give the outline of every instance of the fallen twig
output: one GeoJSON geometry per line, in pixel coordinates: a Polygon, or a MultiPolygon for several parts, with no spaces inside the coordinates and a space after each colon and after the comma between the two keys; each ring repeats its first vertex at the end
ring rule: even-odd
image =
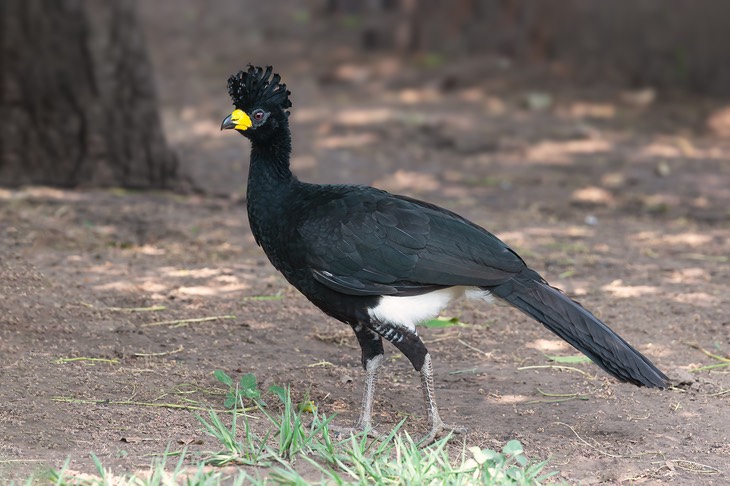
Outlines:
{"type": "Polygon", "coordinates": [[[317,367],[334,366],[333,363],[323,360],[321,360],[321,361],[307,365],[308,368],[317,367]]]}
{"type": "Polygon", "coordinates": [[[181,345],[178,349],[170,351],[165,352],[151,353],[133,353],[133,356],[138,357],[157,357],[164,356],[177,353],[183,351],[184,347],[181,345]]]}
{"type": "Polygon", "coordinates": [[[562,425],[570,429],[579,440],[580,442],[594,450],[600,454],[608,457],[615,458],[620,458],[624,459],[629,458],[635,458],[647,455],[656,455],[663,456],[663,453],[658,451],[651,451],[643,452],[638,454],[624,455],[619,455],[610,453],[600,449],[592,444],[591,444],[581,437],[573,427],[568,424],[561,422],[555,422],[559,425],[562,425]]]}
{"type": "Polygon", "coordinates": [[[701,474],[719,474],[720,470],[711,466],[692,461],[681,459],[675,459],[673,460],[668,460],[667,462],[672,464],[676,467],[689,472],[693,472],[701,474]]]}
{"type": "Polygon", "coordinates": [[[225,315],[223,316],[215,316],[198,318],[194,318],[174,320],[163,321],[146,323],[141,325],[141,327],[149,327],[158,326],[169,325],[173,327],[178,327],[187,326],[188,324],[205,322],[228,319],[234,319],[237,317],[233,315],[225,315]]]}
{"type": "Polygon", "coordinates": [[[577,368],[568,366],[550,365],[533,365],[535,366],[530,366],[520,367],[516,369],[519,371],[533,369],[552,369],[568,371],[574,371],[579,373],[585,376],[591,376],[590,374],[584,371],[577,368]]]}
{"type": "Polygon", "coordinates": [[[73,358],[59,358],[54,361],[55,364],[63,364],[73,362],[97,362],[113,364],[118,364],[119,360],[115,358],[111,359],[104,358],[82,357],[77,357],[73,358]]]}
{"type": "Polygon", "coordinates": [[[460,339],[456,340],[461,344],[472,350],[481,354],[485,356],[485,357],[492,358],[493,354],[490,352],[486,352],[475,347],[471,345],[460,339]]]}
{"type": "Polygon", "coordinates": [[[557,393],[551,393],[545,392],[539,388],[537,388],[538,393],[546,397],[554,398],[550,400],[532,400],[523,403],[527,404],[548,403],[559,403],[568,401],[573,400],[589,400],[589,397],[587,395],[583,395],[576,393],[563,394],[557,393]]]}
{"type": "Polygon", "coordinates": [[[79,302],[80,305],[90,308],[99,310],[117,312],[154,312],[166,310],[165,306],[134,307],[98,307],[92,304],[84,302],[79,302]]]}
{"type": "MultiPolygon", "coordinates": [[[[79,399],[71,397],[55,396],[51,398],[53,401],[65,403],[88,404],[116,405],[149,407],[187,410],[196,411],[206,411],[213,410],[219,413],[229,413],[233,411],[229,410],[215,410],[208,407],[204,407],[192,405],[185,405],[173,403],[165,403],[143,402],[128,400],[121,400],[117,401],[111,400],[89,399],[79,399]]],[[[256,410],[256,406],[243,409],[244,412],[256,410]]]]}
{"type": "Polygon", "coordinates": [[[730,358],[722,357],[724,356],[717,355],[707,350],[702,347],[697,343],[687,342],[686,344],[691,347],[699,350],[708,356],[719,361],[726,363],[730,363],[730,358]]]}

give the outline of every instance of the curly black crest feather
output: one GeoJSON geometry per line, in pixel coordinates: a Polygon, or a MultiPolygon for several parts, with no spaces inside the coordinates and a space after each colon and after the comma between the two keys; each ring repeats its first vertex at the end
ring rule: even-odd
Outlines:
{"type": "Polygon", "coordinates": [[[281,78],[279,74],[272,74],[272,67],[268,66],[264,68],[248,65],[247,71],[240,71],[235,75],[230,76],[228,80],[228,91],[236,108],[245,109],[262,102],[273,102],[279,105],[284,110],[292,106],[289,96],[291,93],[286,89],[286,85],[280,82],[281,78]]]}

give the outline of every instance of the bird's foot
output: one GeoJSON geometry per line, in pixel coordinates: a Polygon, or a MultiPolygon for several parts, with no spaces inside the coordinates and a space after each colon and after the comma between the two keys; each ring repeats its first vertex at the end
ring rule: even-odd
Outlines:
{"type": "Polygon", "coordinates": [[[357,423],[354,427],[341,426],[330,424],[328,427],[330,431],[334,432],[334,437],[337,439],[346,438],[351,435],[356,435],[364,432],[368,437],[373,438],[377,438],[381,435],[377,431],[370,426],[363,426],[357,423]]]}
{"type": "Polygon", "coordinates": [[[431,444],[438,438],[449,434],[450,433],[462,435],[467,433],[468,429],[465,427],[457,425],[451,425],[445,423],[439,419],[437,422],[433,423],[431,429],[428,434],[421,439],[418,444],[423,447],[431,444]]]}

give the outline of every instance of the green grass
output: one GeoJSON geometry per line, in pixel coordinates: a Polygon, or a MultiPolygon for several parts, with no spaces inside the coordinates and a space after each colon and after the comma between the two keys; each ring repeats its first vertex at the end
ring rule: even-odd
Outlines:
{"type": "Polygon", "coordinates": [[[444,328],[457,326],[458,327],[468,327],[469,325],[460,321],[459,317],[443,317],[439,316],[439,317],[427,321],[423,323],[423,327],[434,328],[444,328]]]}
{"type": "Polygon", "coordinates": [[[223,484],[237,485],[250,484],[251,478],[245,471],[241,471],[235,476],[207,468],[204,463],[200,463],[196,466],[190,467],[183,464],[186,458],[185,454],[181,454],[176,464],[171,469],[167,463],[167,454],[163,455],[163,459],[154,461],[145,475],[116,475],[106,468],[92,452],[91,456],[96,468],[95,474],[81,477],[68,475],[67,470],[69,460],[60,470],[51,472],[48,477],[49,482],[42,483],[59,486],[168,486],[182,484],[190,486],[218,486],[223,484]]]}
{"type": "MultiPolygon", "coordinates": [[[[690,345],[716,361],[715,363],[708,365],[694,368],[689,371],[693,372],[697,372],[713,370],[720,368],[730,367],[730,358],[711,352],[694,343],[690,345]]],[[[716,347],[720,348],[716,344],[716,347]]]]}
{"type": "Polygon", "coordinates": [[[228,387],[224,402],[224,406],[228,409],[232,409],[243,399],[247,399],[254,402],[258,402],[264,406],[266,405],[261,400],[261,393],[258,388],[256,379],[254,375],[250,373],[242,376],[236,385],[232,378],[222,370],[216,370],[213,375],[219,382],[228,387]]]}
{"type": "Polygon", "coordinates": [[[295,405],[289,388],[271,386],[266,394],[272,395],[271,407],[264,402],[253,375],[245,375],[236,383],[222,371],[216,371],[215,378],[228,386],[233,397],[231,413],[220,413],[210,409],[205,416],[198,416],[204,432],[214,438],[220,450],[195,454],[180,453],[175,464],[168,463],[168,458],[174,454],[165,451],[161,459],[156,459],[145,473],[120,475],[112,473],[92,454],[96,472],[82,477],[72,476],[67,470],[67,465],[50,473],[51,484],[91,486],[122,485],[148,486],[184,484],[191,486],[233,484],[269,485],[273,484],[294,485],[322,484],[353,485],[379,484],[388,485],[537,485],[554,474],[543,472],[548,461],[536,462],[527,458],[520,441],[508,441],[500,451],[467,446],[455,447],[448,436],[423,449],[402,427],[404,420],[386,436],[373,440],[362,433],[340,438],[331,432],[329,426],[331,418],[319,413],[313,403],[307,399],[295,405]],[[256,430],[266,429],[261,435],[250,426],[253,418],[258,419],[256,430]]]}

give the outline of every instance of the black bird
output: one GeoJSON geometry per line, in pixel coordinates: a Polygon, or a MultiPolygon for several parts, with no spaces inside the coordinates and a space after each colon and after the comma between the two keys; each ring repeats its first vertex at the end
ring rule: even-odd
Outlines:
{"type": "Polygon", "coordinates": [[[423,442],[433,441],[443,430],[463,430],[443,424],[435,402],[431,356],[416,332],[416,324],[435,317],[452,299],[463,296],[490,301],[501,299],[536,320],[590,358],[594,363],[619,380],[641,386],[665,388],[669,379],[645,357],[587,310],[547,283],[538,273],[528,267],[521,257],[490,232],[452,212],[429,203],[360,185],[316,185],[299,181],[290,170],[291,136],[288,120],[291,94],[271,68],[249,67],[228,79],[228,90],[236,109],[222,122],[221,129],[235,129],[251,141],[250,169],[248,178],[247,207],[252,233],[270,260],[286,279],[323,312],[351,326],[362,349],[362,362],[366,372],[366,384],[357,429],[370,430],[376,374],[383,361],[383,338],[389,341],[406,356],[420,376],[431,430],[423,442]]]}

